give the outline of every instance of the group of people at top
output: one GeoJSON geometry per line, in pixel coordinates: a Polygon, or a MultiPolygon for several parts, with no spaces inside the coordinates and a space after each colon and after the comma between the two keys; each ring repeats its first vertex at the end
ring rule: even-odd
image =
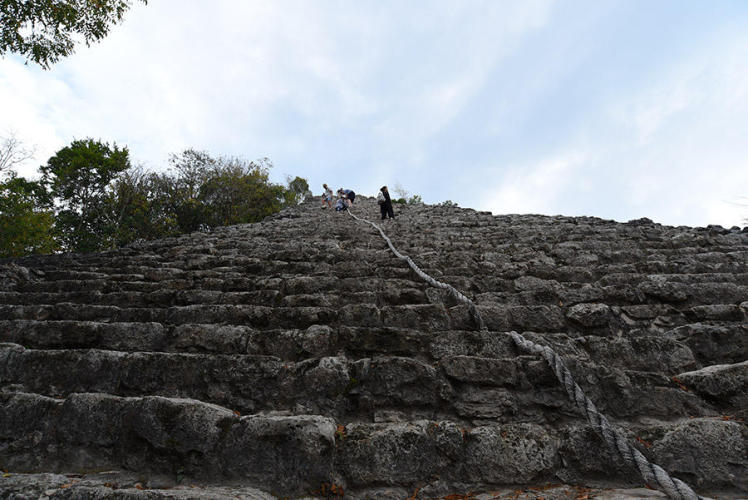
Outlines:
{"type": "MultiPolygon", "coordinates": [[[[356,195],[353,190],[340,188],[337,192],[337,198],[333,206],[333,190],[325,183],[323,186],[324,191],[322,195],[322,204],[321,208],[335,208],[336,211],[342,211],[353,205],[356,195]]],[[[387,186],[383,186],[378,194],[377,199],[380,209],[382,220],[389,218],[394,219],[394,213],[390,196],[387,186]]]]}
{"type": "MultiPolygon", "coordinates": [[[[352,205],[355,199],[355,192],[349,189],[340,188],[337,192],[337,198],[334,206],[336,211],[346,210],[350,206],[352,205]]],[[[327,184],[323,184],[324,191],[322,197],[322,208],[333,208],[333,192],[331,188],[329,188],[327,184]]]]}

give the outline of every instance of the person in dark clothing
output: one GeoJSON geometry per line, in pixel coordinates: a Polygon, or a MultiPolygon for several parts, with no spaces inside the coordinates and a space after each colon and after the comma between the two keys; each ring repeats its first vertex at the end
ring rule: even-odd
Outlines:
{"type": "Polygon", "coordinates": [[[349,189],[345,189],[341,188],[338,191],[338,195],[342,197],[346,202],[347,206],[351,206],[354,202],[356,196],[355,192],[349,189]]]}
{"type": "MultiPolygon", "coordinates": [[[[394,219],[394,213],[391,199],[388,190],[387,186],[383,186],[380,190],[381,200],[384,200],[379,203],[381,215],[381,219],[384,220],[387,216],[391,219],[394,219]]],[[[380,199],[380,196],[377,198],[380,199]]]]}

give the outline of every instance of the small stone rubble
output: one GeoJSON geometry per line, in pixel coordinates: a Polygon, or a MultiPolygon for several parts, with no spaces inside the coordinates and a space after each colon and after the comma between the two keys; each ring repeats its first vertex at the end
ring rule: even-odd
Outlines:
{"type": "MultiPolygon", "coordinates": [[[[369,226],[309,201],[258,223],[142,243],[100,254],[37,256],[0,262],[0,470],[0,498],[268,498],[315,496],[357,498],[440,498],[474,492],[477,498],[579,498],[591,487],[595,498],[662,498],[643,487],[636,473],[608,456],[604,443],[576,413],[544,360],[518,351],[504,331],[514,330],[559,352],[585,393],[648,457],[701,493],[718,498],[748,497],[748,233],[744,229],[665,227],[645,219],[622,224],[590,217],[500,216],[453,207],[400,205],[398,217],[381,223],[394,245],[434,278],[450,284],[473,299],[491,332],[477,331],[467,307],[420,280],[369,226]],[[117,470],[118,483],[97,473],[117,470]]],[[[374,220],[379,212],[374,198],[356,197],[356,214],[374,220]]]]}

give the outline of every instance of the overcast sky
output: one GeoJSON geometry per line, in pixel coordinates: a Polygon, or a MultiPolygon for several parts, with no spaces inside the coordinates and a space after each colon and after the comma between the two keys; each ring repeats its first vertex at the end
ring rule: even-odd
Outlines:
{"type": "Polygon", "coordinates": [[[286,175],[306,177],[316,195],[324,182],[372,196],[382,184],[398,184],[432,204],[450,199],[463,206],[500,213],[533,213],[595,216],[623,221],[645,217],[667,225],[743,225],[748,215],[748,2],[741,0],[448,1],[317,1],[153,0],[146,6],[138,3],[99,45],[84,47],[46,72],[12,54],[0,60],[0,136],[13,129],[26,144],[37,145],[37,156],[20,170],[28,177],[57,150],[76,139],[91,137],[128,146],[134,161],[154,170],[165,170],[168,154],[190,147],[250,159],[269,157],[273,163],[272,178],[280,183],[286,175]]]}

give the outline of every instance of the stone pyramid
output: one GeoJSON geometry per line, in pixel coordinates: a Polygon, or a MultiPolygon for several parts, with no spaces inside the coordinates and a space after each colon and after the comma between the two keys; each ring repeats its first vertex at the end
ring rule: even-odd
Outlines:
{"type": "MultiPolygon", "coordinates": [[[[237,498],[258,499],[310,497],[368,499],[442,498],[457,499],[665,498],[645,487],[637,471],[614,458],[588,423],[579,416],[543,358],[519,351],[505,332],[513,330],[559,353],[584,391],[645,456],[704,495],[720,498],[748,497],[748,231],[739,229],[666,227],[644,219],[621,223],[589,217],[490,214],[451,206],[397,206],[398,218],[380,223],[396,247],[436,279],[451,284],[475,302],[489,330],[479,332],[466,306],[421,280],[370,226],[309,201],[256,223],[138,244],[104,253],[52,255],[0,261],[0,498],[237,498]]],[[[379,222],[374,198],[359,197],[355,214],[379,222]]]]}

